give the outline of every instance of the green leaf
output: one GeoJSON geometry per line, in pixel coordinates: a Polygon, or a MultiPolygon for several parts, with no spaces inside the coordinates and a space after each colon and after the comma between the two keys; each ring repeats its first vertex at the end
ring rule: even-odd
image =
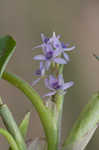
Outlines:
{"type": "Polygon", "coordinates": [[[19,128],[23,137],[25,138],[25,136],[26,136],[29,123],[30,117],[30,112],[28,112],[25,116],[20,125],[19,128]]]}
{"type": "Polygon", "coordinates": [[[90,101],[85,107],[84,109],[81,113],[78,119],[74,125],[69,135],[65,141],[63,145],[63,150],[84,150],[88,143],[92,137],[96,130],[99,125],[99,93],[97,93],[93,95],[90,101]]]}
{"type": "Polygon", "coordinates": [[[13,137],[9,132],[4,129],[0,128],[0,134],[1,134],[6,138],[8,142],[11,147],[12,150],[19,150],[18,146],[17,146],[16,142],[13,137]]]}
{"type": "Polygon", "coordinates": [[[16,46],[16,42],[11,36],[7,35],[8,36],[0,37],[0,79],[2,75],[6,67],[6,66],[8,63],[14,51],[16,46]]]}
{"type": "Polygon", "coordinates": [[[0,115],[6,128],[7,128],[8,132],[10,132],[11,136],[12,135],[16,142],[20,150],[26,150],[26,145],[24,141],[23,136],[22,136],[20,131],[13,117],[11,112],[6,104],[2,104],[1,106],[0,104],[0,115]]]}
{"type": "MultiPolygon", "coordinates": [[[[21,133],[24,138],[26,137],[28,127],[30,118],[30,112],[28,112],[25,116],[21,123],[19,127],[21,133]]],[[[9,150],[12,150],[11,146],[10,148],[9,146],[9,150]]]]}

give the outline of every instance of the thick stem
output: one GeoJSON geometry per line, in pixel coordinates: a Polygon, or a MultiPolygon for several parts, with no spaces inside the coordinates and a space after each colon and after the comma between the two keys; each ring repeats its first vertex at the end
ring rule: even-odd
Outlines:
{"type": "Polygon", "coordinates": [[[56,103],[58,115],[57,122],[57,135],[58,133],[57,137],[58,149],[59,150],[61,149],[61,132],[62,118],[63,107],[63,103],[64,99],[63,101],[64,97],[63,99],[64,96],[60,95],[57,94],[56,97],[56,103]]]}
{"type": "Polygon", "coordinates": [[[48,150],[56,150],[57,148],[57,131],[56,122],[51,113],[48,109],[44,106],[43,101],[37,93],[33,89],[28,83],[16,76],[10,73],[6,72],[4,72],[2,77],[5,81],[6,80],[13,85],[23,92],[28,98],[34,106],[38,113],[41,121],[44,128],[45,133],[47,138],[48,144],[48,150]]]}
{"type": "MultiPolygon", "coordinates": [[[[62,95],[57,94],[56,97],[56,103],[58,114],[57,127],[57,131],[58,135],[57,138],[58,146],[58,150],[62,149],[61,148],[61,130],[62,126],[61,128],[62,124],[62,120],[63,106],[64,100],[64,96],[62,95]]],[[[58,70],[58,74],[63,74],[64,65],[60,65],[58,70]]]]}
{"type": "MultiPolygon", "coordinates": [[[[51,97],[54,99],[52,99],[56,104],[56,108],[57,114],[56,112],[57,116],[58,117],[54,116],[57,118],[57,150],[61,150],[61,132],[62,118],[63,108],[64,96],[57,93],[54,97],[51,97]]],[[[59,74],[63,74],[63,71],[64,65],[58,65],[57,68],[57,77],[59,74]]]]}

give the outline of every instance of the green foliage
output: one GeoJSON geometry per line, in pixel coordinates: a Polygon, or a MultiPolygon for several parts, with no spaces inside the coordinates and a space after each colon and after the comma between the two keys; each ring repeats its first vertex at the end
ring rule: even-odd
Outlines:
{"type": "Polygon", "coordinates": [[[9,144],[10,145],[12,150],[19,150],[18,146],[17,146],[16,142],[13,137],[7,130],[0,128],[0,134],[4,136],[7,140],[9,144]]]}
{"type": "Polygon", "coordinates": [[[28,83],[17,76],[13,74],[6,72],[4,72],[2,77],[3,79],[8,81],[10,83],[16,87],[27,96],[29,101],[31,101],[31,102],[35,108],[38,113],[42,124],[44,129],[45,134],[47,138],[48,144],[48,150],[56,150],[55,147],[56,149],[57,141],[57,131],[56,122],[56,118],[53,117],[51,112],[43,103],[43,101],[36,91],[31,87],[28,83]]]}
{"type": "Polygon", "coordinates": [[[25,116],[21,123],[19,127],[21,133],[24,138],[26,137],[27,132],[29,124],[30,116],[30,112],[28,112],[25,116]]]}
{"type": "MultiPolygon", "coordinates": [[[[56,150],[60,149],[60,147],[64,150],[84,150],[86,146],[92,137],[99,124],[99,93],[93,95],[92,100],[89,102],[81,113],[80,116],[76,122],[69,135],[65,141],[63,145],[63,147],[62,148],[60,143],[61,139],[61,123],[63,107],[64,96],[59,95],[57,94],[53,97],[52,98],[52,102],[54,102],[55,107],[55,111],[52,112],[49,108],[44,105],[43,100],[35,90],[26,82],[17,76],[8,72],[5,72],[5,70],[6,66],[14,52],[16,46],[16,42],[15,41],[10,35],[3,37],[0,38],[0,78],[2,78],[10,83],[16,87],[26,95],[33,105],[38,113],[43,126],[46,137],[46,139],[48,146],[48,150],[56,150]]],[[[17,125],[8,107],[2,103],[2,101],[0,98],[0,115],[2,119],[7,130],[1,128],[0,130],[0,134],[2,134],[7,140],[10,146],[9,150],[26,150],[26,143],[25,145],[24,139],[26,136],[27,131],[29,123],[30,116],[30,112],[28,113],[27,114],[21,123],[19,127],[17,125]]],[[[40,140],[36,138],[28,148],[28,150],[37,149],[38,149],[42,150],[41,146],[46,146],[46,142],[42,144],[40,140]]],[[[62,66],[61,64],[60,69],[58,65],[59,73],[63,73],[63,65],[62,66]]],[[[99,57],[94,54],[93,56],[99,61],[99,57]]]]}
{"type": "Polygon", "coordinates": [[[6,67],[6,66],[10,59],[14,51],[16,46],[16,42],[11,36],[7,35],[8,36],[1,37],[0,40],[0,79],[2,75],[6,67]]]}
{"type": "Polygon", "coordinates": [[[94,94],[89,102],[85,107],[83,111],[81,113],[78,119],[74,125],[69,135],[65,141],[63,148],[63,150],[84,150],[86,146],[92,137],[96,130],[99,124],[99,93],[95,93],[97,94],[94,94]]]}
{"type": "MultiPolygon", "coordinates": [[[[28,112],[25,116],[21,123],[19,127],[21,133],[24,138],[26,137],[27,132],[29,124],[30,116],[30,112],[28,112]]],[[[9,149],[9,150],[13,150],[10,146],[9,149]]]]}
{"type": "Polygon", "coordinates": [[[8,131],[13,137],[17,144],[19,148],[19,150],[26,150],[26,145],[20,131],[12,115],[12,114],[6,104],[2,104],[1,106],[0,104],[0,115],[2,119],[4,124],[8,131]]]}

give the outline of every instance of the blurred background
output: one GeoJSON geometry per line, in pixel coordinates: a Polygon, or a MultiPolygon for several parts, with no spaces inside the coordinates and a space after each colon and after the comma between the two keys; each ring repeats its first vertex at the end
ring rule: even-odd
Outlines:
{"type": "MultiPolygon", "coordinates": [[[[71,60],[69,64],[65,66],[64,75],[66,81],[74,80],[75,86],[70,89],[65,97],[64,106],[63,118],[62,133],[63,141],[66,135],[67,136],[70,129],[77,118],[80,112],[84,106],[88,101],[93,93],[99,89],[99,62],[92,56],[94,52],[99,56],[99,0],[88,0],[84,1],[78,0],[74,1],[74,0],[20,0],[0,0],[0,36],[7,34],[11,35],[16,39],[17,43],[17,47],[13,57],[6,69],[20,76],[26,80],[31,84],[33,80],[33,72],[37,63],[33,62],[32,58],[38,51],[33,52],[32,48],[37,45],[41,42],[40,33],[43,33],[50,37],[55,30],[56,34],[61,34],[63,42],[70,42],[76,45],[76,50],[70,53],[71,60]]],[[[0,83],[0,96],[2,96],[4,102],[7,103],[13,114],[17,122],[20,123],[26,112],[31,111],[31,119],[28,134],[28,138],[36,139],[35,138],[43,135],[43,130],[38,116],[31,104],[27,99],[20,91],[13,87],[5,81],[1,80],[0,83]]],[[[99,130],[98,128],[95,134],[91,141],[86,148],[86,150],[98,150],[99,144],[99,130]]],[[[0,136],[0,149],[4,150],[8,150],[8,144],[2,136],[0,136]]],[[[40,94],[44,93],[45,89],[42,88],[42,83],[34,88],[39,91],[40,94]]],[[[1,120],[0,121],[0,126],[4,126],[1,120]]]]}

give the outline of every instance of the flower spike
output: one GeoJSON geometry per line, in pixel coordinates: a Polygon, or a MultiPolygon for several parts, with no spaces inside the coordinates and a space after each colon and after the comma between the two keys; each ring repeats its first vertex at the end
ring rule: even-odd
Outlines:
{"type": "Polygon", "coordinates": [[[40,62],[40,68],[36,70],[34,75],[38,77],[34,82],[33,80],[32,86],[36,85],[41,79],[45,74],[45,70],[43,62],[40,62]]]}
{"type": "Polygon", "coordinates": [[[67,89],[73,86],[74,84],[74,82],[72,81],[64,83],[64,80],[62,75],[61,74],[57,77],[59,78],[55,78],[54,76],[50,75],[49,78],[45,79],[45,85],[49,90],[50,88],[51,92],[47,94],[43,95],[46,96],[51,96],[55,94],[60,91],[60,92],[62,95],[66,93],[67,89]]]}

